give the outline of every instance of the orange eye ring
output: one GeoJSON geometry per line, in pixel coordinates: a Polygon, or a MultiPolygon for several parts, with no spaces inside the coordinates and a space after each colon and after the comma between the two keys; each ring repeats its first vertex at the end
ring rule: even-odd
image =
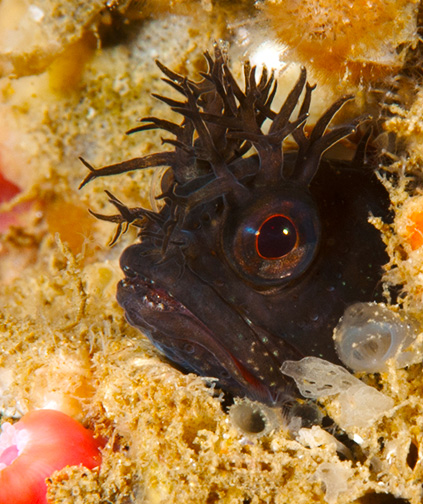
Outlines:
{"type": "Polygon", "coordinates": [[[292,251],[298,245],[299,239],[298,231],[293,221],[285,215],[279,213],[270,216],[263,222],[257,231],[255,243],[257,254],[262,258],[266,260],[274,260],[282,258],[292,251]]]}
{"type": "Polygon", "coordinates": [[[259,194],[253,202],[249,201],[237,211],[228,215],[222,236],[223,251],[229,264],[238,275],[258,289],[263,290],[281,287],[301,276],[312,264],[319,248],[321,227],[319,213],[310,194],[305,190],[294,185],[286,184],[286,187],[276,189],[273,193],[259,194]]]}

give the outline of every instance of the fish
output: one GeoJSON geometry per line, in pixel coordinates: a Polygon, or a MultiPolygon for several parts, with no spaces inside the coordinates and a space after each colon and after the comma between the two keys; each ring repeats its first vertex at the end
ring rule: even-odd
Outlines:
{"type": "Polygon", "coordinates": [[[159,209],[129,208],[115,196],[106,191],[118,213],[113,215],[91,214],[118,225],[113,242],[130,226],[139,228],[139,241],[125,248],[119,260],[124,276],[117,286],[117,299],[129,323],[146,335],[160,352],[179,368],[202,376],[214,378],[220,388],[231,396],[245,397],[270,405],[284,405],[298,394],[290,378],[280,371],[285,360],[298,360],[311,354],[339,364],[333,341],[333,330],[347,307],[356,302],[381,299],[380,279],[383,265],[388,259],[379,231],[369,223],[369,214],[388,218],[389,198],[366,154],[369,133],[364,133],[351,160],[324,155],[333,145],[353,134],[368,117],[360,116],[345,124],[328,128],[334,116],[353,96],[345,96],[335,101],[312,126],[307,125],[313,87],[307,81],[307,71],[302,67],[297,81],[277,112],[271,107],[277,90],[277,79],[264,68],[259,79],[248,61],[243,64],[245,85],[241,87],[230,70],[227,55],[218,46],[213,55],[205,53],[208,69],[195,81],[176,73],[157,61],[165,81],[182,96],[182,101],[153,94],[183,118],[180,123],[149,116],[128,134],[159,128],[172,136],[162,141],[173,149],[97,168],[80,158],[89,171],[80,187],[95,179],[153,167],[166,167],[160,181],[159,209]],[[292,140],[288,148],[283,144],[288,135],[292,140]]]}

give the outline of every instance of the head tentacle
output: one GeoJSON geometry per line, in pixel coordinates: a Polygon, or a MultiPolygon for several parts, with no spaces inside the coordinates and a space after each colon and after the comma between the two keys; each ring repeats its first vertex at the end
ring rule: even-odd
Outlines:
{"type": "MultiPolygon", "coordinates": [[[[148,155],[96,169],[85,160],[80,158],[89,171],[80,187],[96,178],[160,166],[168,166],[172,173],[172,181],[169,187],[163,188],[162,198],[169,203],[161,216],[167,223],[166,242],[171,243],[171,230],[176,226],[182,226],[187,213],[198,205],[220,198],[227,199],[236,204],[241,204],[250,197],[249,181],[253,180],[254,188],[271,184],[282,185],[287,179],[308,186],[318,169],[321,157],[328,148],[354,131],[358,124],[367,119],[362,117],[327,131],[330,122],[343,105],[353,97],[349,96],[340,98],[325,112],[307,136],[304,126],[307,120],[314,86],[307,83],[307,71],[302,67],[297,81],[278,111],[274,111],[271,106],[276,93],[277,85],[273,74],[264,69],[259,79],[256,79],[256,69],[247,61],[244,65],[244,90],[240,87],[229,68],[223,51],[216,45],[214,58],[206,51],[205,56],[208,66],[207,72],[201,73],[202,80],[195,82],[173,71],[158,61],[157,65],[165,76],[163,80],[186,99],[181,101],[159,95],[152,95],[162,101],[184,118],[180,124],[154,117],[146,117],[140,120],[143,124],[128,131],[128,134],[154,129],[159,129],[171,134],[175,138],[163,138],[162,143],[172,146],[173,150],[148,155]],[[294,167],[284,168],[284,139],[291,134],[298,146],[294,167]],[[302,94],[303,96],[297,118],[291,118],[302,94]],[[246,156],[253,146],[259,163],[249,161],[255,156],[246,156]],[[268,133],[263,132],[261,128],[266,119],[271,121],[268,133]]],[[[131,214],[120,208],[115,200],[110,200],[121,211],[119,216],[103,217],[117,223],[119,227],[116,238],[125,230],[125,226],[133,225],[140,210],[131,214]]]]}

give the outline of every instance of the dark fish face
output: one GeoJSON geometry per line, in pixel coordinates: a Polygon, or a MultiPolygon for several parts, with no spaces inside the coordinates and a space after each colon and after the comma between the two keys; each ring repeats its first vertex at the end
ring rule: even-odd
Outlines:
{"type": "Polygon", "coordinates": [[[117,297],[130,323],[143,331],[162,353],[186,370],[217,378],[220,386],[231,393],[271,404],[281,404],[294,395],[294,387],[279,369],[285,360],[297,360],[306,355],[316,355],[338,363],[332,339],[333,329],[349,303],[376,299],[381,266],[387,259],[378,231],[368,223],[369,213],[386,216],[388,207],[387,195],[371,170],[364,166],[361,145],[353,162],[320,160],[322,155],[331,145],[353,132],[358,121],[325,132],[333,116],[348,98],[339,99],[318,121],[308,136],[304,130],[312,91],[304,71],[278,113],[270,108],[276,87],[272,77],[264,73],[257,84],[250,65],[245,66],[245,90],[241,90],[228,69],[220,50],[214,60],[207,54],[209,70],[202,82],[194,83],[159,65],[168,80],[186,99],[183,103],[159,97],[185,118],[181,125],[154,118],[133,131],[158,128],[171,132],[176,139],[166,140],[174,146],[174,151],[156,154],[95,170],[85,162],[91,171],[84,183],[96,177],[161,165],[169,167],[162,180],[163,207],[159,212],[127,208],[109,193],[110,200],[119,210],[119,215],[98,217],[118,223],[118,236],[124,225],[132,224],[140,228],[141,242],[126,249],[120,259],[125,278],[119,283],[117,297]],[[283,153],[282,142],[291,133],[298,146],[298,150],[283,153]],[[289,120],[304,88],[305,92],[297,119],[289,120]],[[272,122],[268,132],[263,134],[261,126],[266,118],[272,122]]]}

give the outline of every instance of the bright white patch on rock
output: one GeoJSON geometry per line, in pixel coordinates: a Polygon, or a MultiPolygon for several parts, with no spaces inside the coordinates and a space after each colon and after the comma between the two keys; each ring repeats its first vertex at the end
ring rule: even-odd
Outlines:
{"type": "Polygon", "coordinates": [[[30,15],[33,20],[37,22],[41,22],[45,16],[45,15],[44,11],[37,6],[35,5],[30,5],[28,8],[30,15]]]}

